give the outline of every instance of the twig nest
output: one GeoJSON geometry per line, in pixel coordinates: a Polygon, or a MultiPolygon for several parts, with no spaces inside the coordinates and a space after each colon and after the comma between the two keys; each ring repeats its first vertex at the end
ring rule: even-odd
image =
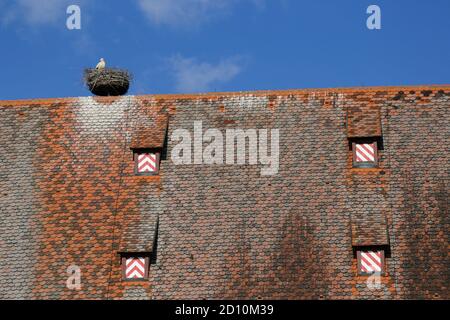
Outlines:
{"type": "Polygon", "coordinates": [[[132,76],[128,71],[119,69],[111,68],[106,68],[104,69],[85,69],[84,74],[84,81],[86,85],[92,93],[98,96],[116,96],[125,95],[129,88],[130,83],[132,76]]]}

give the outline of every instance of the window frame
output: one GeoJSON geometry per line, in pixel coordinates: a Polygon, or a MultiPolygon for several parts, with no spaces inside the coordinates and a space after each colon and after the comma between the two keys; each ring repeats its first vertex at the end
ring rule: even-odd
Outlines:
{"type": "Polygon", "coordinates": [[[149,278],[150,261],[150,257],[148,253],[122,253],[120,258],[121,260],[121,267],[122,281],[131,282],[138,282],[147,281],[149,278]],[[126,275],[126,260],[130,258],[144,258],[145,260],[145,264],[144,277],[142,278],[127,278],[126,275]]]}
{"type": "Polygon", "coordinates": [[[158,148],[141,148],[139,149],[133,149],[134,173],[137,176],[154,176],[159,175],[160,171],[161,150],[158,148]],[[143,153],[148,153],[155,154],[156,158],[156,170],[152,172],[139,172],[138,167],[138,158],[140,154],[145,154],[143,153]]]}
{"type": "Polygon", "coordinates": [[[363,276],[371,276],[377,273],[375,272],[366,272],[362,271],[361,256],[361,252],[365,252],[372,251],[372,252],[377,251],[381,251],[381,270],[380,275],[385,277],[386,273],[386,266],[385,257],[386,253],[385,249],[375,248],[370,248],[368,249],[357,249],[356,253],[357,261],[357,271],[358,275],[363,276]]]}
{"type": "Polygon", "coordinates": [[[373,138],[374,139],[367,139],[356,141],[352,141],[352,167],[355,168],[378,168],[379,164],[378,153],[378,143],[377,139],[373,138]],[[359,144],[374,144],[374,161],[361,161],[357,162],[356,159],[356,145],[359,144]]]}

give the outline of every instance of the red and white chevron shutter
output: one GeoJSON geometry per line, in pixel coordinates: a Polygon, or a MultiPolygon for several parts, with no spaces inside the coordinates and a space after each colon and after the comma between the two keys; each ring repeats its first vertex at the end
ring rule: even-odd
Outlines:
{"type": "Polygon", "coordinates": [[[376,144],[374,143],[369,144],[365,143],[356,143],[355,146],[355,161],[358,162],[375,162],[376,148],[376,144]]]}
{"type": "Polygon", "coordinates": [[[378,251],[359,251],[358,257],[359,261],[358,266],[359,264],[359,273],[366,274],[378,273],[382,273],[383,271],[384,255],[384,251],[380,250],[378,251]]]}
{"type": "Polygon", "coordinates": [[[142,257],[131,257],[126,259],[125,268],[125,278],[128,279],[144,279],[146,275],[146,259],[142,257]]]}
{"type": "Polygon", "coordinates": [[[140,153],[138,154],[137,165],[137,172],[140,173],[152,173],[157,171],[157,154],[153,153],[140,153]]]}

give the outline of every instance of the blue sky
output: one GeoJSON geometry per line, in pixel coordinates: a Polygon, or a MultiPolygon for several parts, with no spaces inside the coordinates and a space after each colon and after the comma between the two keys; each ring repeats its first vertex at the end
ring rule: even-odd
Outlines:
{"type": "Polygon", "coordinates": [[[440,84],[450,84],[450,1],[446,0],[338,0],[133,0],[129,1],[93,0],[0,0],[0,99],[81,96],[91,95],[81,82],[84,67],[95,66],[100,57],[104,57],[109,65],[128,69],[135,76],[129,94],[196,92],[362,86],[440,84]],[[67,7],[72,3],[81,7],[81,30],[66,29],[67,7]],[[366,27],[367,7],[376,3],[381,9],[381,30],[370,30],[366,27]]]}

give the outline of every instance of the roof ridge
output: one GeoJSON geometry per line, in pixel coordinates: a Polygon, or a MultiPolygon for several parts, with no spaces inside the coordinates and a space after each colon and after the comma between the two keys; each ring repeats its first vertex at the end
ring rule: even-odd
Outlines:
{"type": "MultiPolygon", "coordinates": [[[[127,95],[131,97],[162,99],[198,99],[207,97],[212,98],[252,95],[267,95],[271,94],[284,95],[297,94],[320,93],[342,93],[365,92],[390,91],[415,90],[434,90],[443,89],[450,90],[450,84],[436,84],[434,85],[421,85],[399,86],[389,86],[345,87],[312,88],[292,89],[270,90],[237,91],[223,92],[188,93],[156,94],[132,95],[127,95]]],[[[0,100],[0,106],[18,106],[26,104],[38,104],[42,105],[58,103],[66,103],[73,102],[80,98],[87,98],[92,97],[101,101],[104,100],[106,101],[119,98],[119,97],[78,96],[80,97],[36,98],[11,100],[0,100]]]]}

